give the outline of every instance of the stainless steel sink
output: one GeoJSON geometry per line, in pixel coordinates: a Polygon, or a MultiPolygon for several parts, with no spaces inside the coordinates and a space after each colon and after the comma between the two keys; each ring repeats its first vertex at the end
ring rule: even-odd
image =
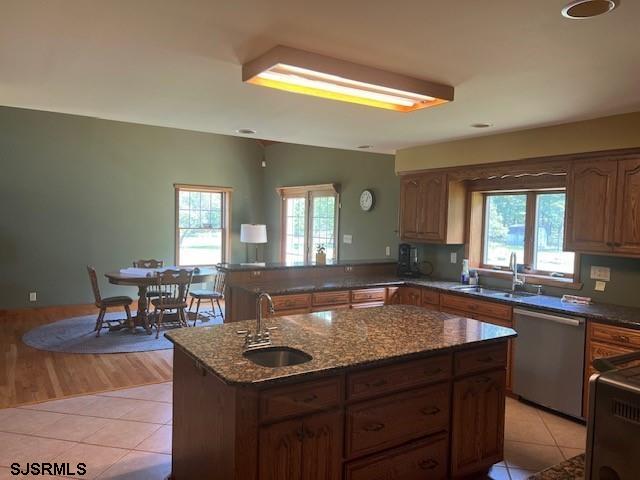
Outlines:
{"type": "Polygon", "coordinates": [[[525,297],[536,296],[536,294],[535,293],[523,292],[508,292],[506,293],[502,293],[501,297],[502,296],[506,298],[514,298],[525,297]]]}
{"type": "Polygon", "coordinates": [[[243,353],[244,357],[259,365],[272,368],[296,365],[310,361],[314,357],[300,350],[284,346],[273,346],[248,350],[243,353]]]}
{"type": "Polygon", "coordinates": [[[453,287],[453,290],[457,291],[473,293],[486,294],[493,294],[502,293],[495,290],[487,289],[483,287],[476,285],[474,286],[461,286],[453,287]]]}

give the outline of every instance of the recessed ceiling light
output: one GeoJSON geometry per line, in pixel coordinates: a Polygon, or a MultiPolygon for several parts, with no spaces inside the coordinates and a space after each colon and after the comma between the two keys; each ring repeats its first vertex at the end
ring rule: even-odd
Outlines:
{"type": "Polygon", "coordinates": [[[282,46],[277,46],[261,56],[243,65],[242,77],[245,82],[291,92],[403,112],[407,112],[433,106],[452,101],[454,91],[453,87],[377,69],[313,53],[282,46]]]}
{"type": "Polygon", "coordinates": [[[372,145],[360,145],[356,147],[359,149],[368,149],[372,148],[372,145]]]}
{"type": "Polygon", "coordinates": [[[482,129],[483,128],[488,128],[493,126],[493,124],[489,123],[475,123],[470,125],[472,126],[470,127],[482,129]]]}
{"type": "Polygon", "coordinates": [[[256,131],[252,129],[243,128],[241,129],[236,130],[236,133],[248,135],[252,135],[256,133],[256,131]]]}
{"type": "Polygon", "coordinates": [[[618,0],[576,0],[564,7],[561,12],[564,17],[571,19],[585,19],[608,13],[614,9],[618,5],[618,0]]]}

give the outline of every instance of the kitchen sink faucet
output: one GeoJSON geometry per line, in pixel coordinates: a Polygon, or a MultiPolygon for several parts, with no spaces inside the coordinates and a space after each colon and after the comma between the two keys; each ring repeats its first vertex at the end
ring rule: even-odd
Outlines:
{"type": "Polygon", "coordinates": [[[270,331],[275,329],[278,327],[267,327],[266,330],[263,326],[262,309],[262,303],[263,299],[266,299],[268,303],[268,314],[272,316],[275,312],[272,298],[268,293],[262,292],[257,296],[256,305],[256,330],[253,334],[248,330],[239,330],[236,332],[240,335],[245,335],[245,349],[249,349],[258,347],[262,347],[271,345],[270,331]]]}
{"type": "Polygon", "coordinates": [[[525,283],[526,277],[519,278],[517,270],[517,261],[516,252],[511,252],[509,264],[509,267],[512,273],[512,280],[511,291],[515,291],[517,287],[524,287],[525,283]]]}

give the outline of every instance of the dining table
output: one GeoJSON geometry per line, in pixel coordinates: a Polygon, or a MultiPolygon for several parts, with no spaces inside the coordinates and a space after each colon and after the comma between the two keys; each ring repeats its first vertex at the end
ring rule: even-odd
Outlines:
{"type": "Polygon", "coordinates": [[[178,270],[182,269],[193,270],[192,284],[212,282],[215,278],[217,271],[214,267],[185,267],[170,266],[166,267],[153,269],[141,268],[124,268],[118,271],[106,273],[105,276],[111,284],[125,286],[135,286],[138,290],[138,301],[137,314],[133,317],[128,327],[133,331],[136,326],[142,326],[150,335],[151,329],[148,314],[148,301],[147,294],[149,287],[157,282],[156,273],[168,270],[178,270]]]}

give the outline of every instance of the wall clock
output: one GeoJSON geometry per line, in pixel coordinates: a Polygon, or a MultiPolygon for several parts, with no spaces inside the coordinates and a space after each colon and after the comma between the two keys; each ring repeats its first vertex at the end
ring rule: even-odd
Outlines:
{"type": "Polygon", "coordinates": [[[369,189],[362,190],[360,197],[360,207],[364,212],[369,211],[373,209],[375,203],[375,199],[373,191],[369,189]]]}

